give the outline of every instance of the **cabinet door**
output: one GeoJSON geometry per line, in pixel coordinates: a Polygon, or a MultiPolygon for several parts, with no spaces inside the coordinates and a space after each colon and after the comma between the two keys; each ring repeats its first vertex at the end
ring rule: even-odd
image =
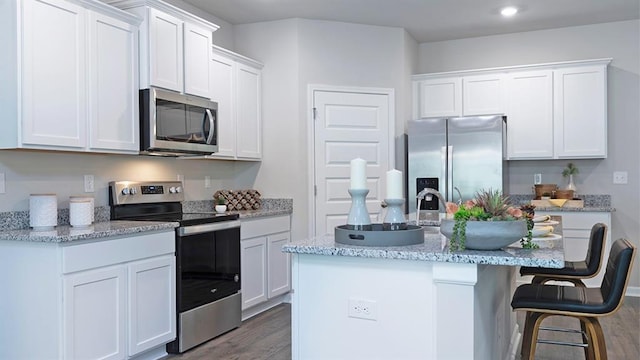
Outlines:
{"type": "Polygon", "coordinates": [[[282,246],[290,242],[290,232],[268,235],[268,276],[269,298],[288,292],[291,288],[291,271],[290,254],[282,252],[282,246]]]}
{"type": "Polygon", "coordinates": [[[164,88],[180,92],[183,92],[183,22],[177,18],[152,8],[149,8],[149,55],[150,85],[164,88]]]}
{"type": "Polygon", "coordinates": [[[554,92],[555,146],[557,158],[605,158],[607,154],[607,112],[606,65],[596,65],[571,68],[559,69],[554,71],[554,92]]]}
{"type": "Polygon", "coordinates": [[[176,274],[175,257],[169,255],[161,257],[136,262],[129,264],[129,297],[130,301],[129,318],[129,357],[154,347],[172,341],[176,336],[176,297],[175,278],[176,274]]]}
{"type": "Polygon", "coordinates": [[[542,70],[538,71],[508,73],[506,82],[507,102],[507,142],[509,159],[549,159],[554,157],[553,148],[554,131],[553,124],[553,102],[552,83],[553,75],[551,70],[542,70]]]}
{"type": "Polygon", "coordinates": [[[489,75],[465,76],[462,81],[463,97],[463,115],[466,116],[501,114],[505,113],[504,98],[504,78],[503,74],[493,74],[489,75]]]}
{"type": "Polygon", "coordinates": [[[127,357],[125,337],[126,333],[126,280],[126,266],[114,266],[67,275],[63,277],[64,305],[63,315],[64,323],[63,329],[64,359],[122,359],[127,357]]]}
{"type": "Polygon", "coordinates": [[[89,148],[94,149],[133,152],[139,152],[138,101],[138,27],[126,23],[94,12],[90,12],[90,75],[89,108],[90,118],[90,139],[89,148]]]}
{"type": "Polygon", "coordinates": [[[27,0],[23,2],[22,35],[22,80],[22,143],[28,145],[39,145],[78,149],[86,147],[86,131],[87,113],[86,109],[85,10],[74,3],[61,0],[27,0]]]}
{"type": "Polygon", "coordinates": [[[233,60],[214,53],[210,64],[211,68],[211,92],[210,99],[218,103],[218,133],[219,135],[218,152],[209,157],[234,158],[236,154],[236,125],[234,97],[234,70],[235,66],[233,60]]]}
{"type": "Polygon", "coordinates": [[[267,249],[265,236],[241,241],[241,278],[242,300],[242,310],[265,301],[268,299],[267,292],[267,249]]]}
{"type": "Polygon", "coordinates": [[[236,69],[236,96],[237,142],[237,157],[243,159],[261,159],[262,136],[261,117],[261,70],[238,63],[236,69]]]}
{"type": "Polygon", "coordinates": [[[424,80],[420,82],[418,88],[419,94],[418,98],[419,104],[419,117],[433,117],[458,116],[462,115],[462,77],[452,77],[450,78],[441,78],[424,80]]]}
{"type": "Polygon", "coordinates": [[[184,92],[190,94],[199,96],[209,98],[210,94],[210,65],[212,41],[212,31],[202,28],[189,23],[184,23],[184,92]]]}

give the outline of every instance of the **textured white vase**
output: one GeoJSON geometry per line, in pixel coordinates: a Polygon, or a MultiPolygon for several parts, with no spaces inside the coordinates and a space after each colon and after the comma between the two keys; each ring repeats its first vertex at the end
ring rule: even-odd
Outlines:
{"type": "Polygon", "coordinates": [[[29,204],[30,226],[35,230],[41,231],[53,229],[57,224],[57,198],[56,194],[30,194],[29,204]]]}
{"type": "Polygon", "coordinates": [[[227,208],[227,206],[225,205],[215,205],[215,211],[218,213],[222,213],[226,212],[227,208]]]}

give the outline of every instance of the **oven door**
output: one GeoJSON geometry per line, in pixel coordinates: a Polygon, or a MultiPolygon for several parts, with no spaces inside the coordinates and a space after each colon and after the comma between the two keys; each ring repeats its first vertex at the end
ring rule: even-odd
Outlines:
{"type": "Polygon", "coordinates": [[[236,220],[177,228],[177,260],[177,304],[178,312],[183,312],[220,299],[239,292],[240,288],[240,222],[236,220]]]}

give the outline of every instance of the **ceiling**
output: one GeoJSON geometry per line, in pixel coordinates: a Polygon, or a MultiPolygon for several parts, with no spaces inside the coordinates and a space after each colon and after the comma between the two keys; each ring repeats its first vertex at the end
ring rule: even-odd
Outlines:
{"type": "Polygon", "coordinates": [[[635,19],[640,17],[640,0],[635,0],[183,0],[234,25],[292,18],[300,18],[335,21],[404,28],[420,43],[536,30],[635,19]],[[514,5],[520,7],[520,12],[512,18],[504,18],[499,15],[499,9],[506,5],[514,5]]]}

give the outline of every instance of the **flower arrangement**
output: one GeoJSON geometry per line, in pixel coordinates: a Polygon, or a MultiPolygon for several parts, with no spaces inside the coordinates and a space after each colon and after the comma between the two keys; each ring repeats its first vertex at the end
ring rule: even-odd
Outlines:
{"type": "MultiPolygon", "coordinates": [[[[453,233],[450,239],[450,249],[454,251],[465,249],[466,234],[467,221],[512,221],[525,219],[530,220],[533,218],[533,212],[525,211],[521,208],[510,205],[508,196],[504,195],[498,190],[488,190],[481,190],[477,192],[475,198],[460,205],[449,202],[446,205],[446,211],[448,216],[454,219],[453,233]]],[[[527,226],[528,232],[527,237],[521,239],[520,242],[524,248],[537,248],[536,244],[531,243],[533,223],[532,221],[527,221],[527,226]]]]}

